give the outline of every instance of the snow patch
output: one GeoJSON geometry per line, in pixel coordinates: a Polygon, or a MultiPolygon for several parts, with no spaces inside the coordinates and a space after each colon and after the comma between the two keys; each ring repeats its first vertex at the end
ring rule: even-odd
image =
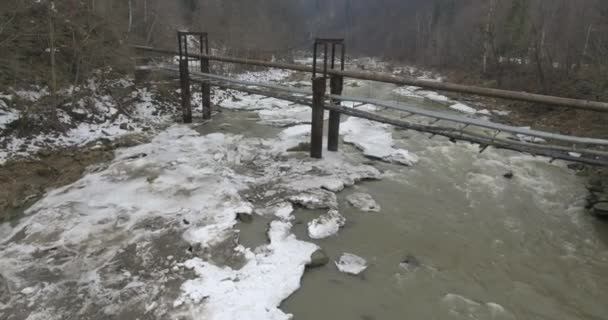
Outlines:
{"type": "Polygon", "coordinates": [[[365,156],[389,162],[397,163],[409,166],[413,165],[419,161],[418,157],[406,150],[393,148],[394,142],[389,125],[379,123],[364,119],[351,117],[341,125],[340,133],[344,135],[344,141],[353,145],[362,150],[365,156]]]}
{"type": "Polygon", "coordinates": [[[453,110],[454,110],[468,114],[476,114],[477,112],[477,110],[464,104],[460,103],[458,103],[451,105],[449,108],[453,110]]]}
{"type": "Polygon", "coordinates": [[[292,225],[286,222],[274,221],[271,225],[268,233],[271,243],[263,248],[259,248],[255,254],[247,249],[246,254],[248,262],[242,269],[236,270],[226,267],[222,268],[197,258],[186,261],[185,266],[197,274],[198,278],[186,282],[182,285],[183,295],[175,302],[175,306],[180,306],[186,302],[190,302],[190,314],[196,314],[198,318],[217,320],[250,319],[287,320],[293,317],[284,313],[278,308],[282,301],[288,297],[300,287],[300,279],[311,256],[318,249],[316,245],[297,240],[294,235],[290,232],[292,225]]]}
{"type": "Polygon", "coordinates": [[[344,253],[340,258],[335,264],[341,272],[353,275],[358,275],[367,269],[367,261],[359,256],[349,253],[344,253]]]}
{"type": "Polygon", "coordinates": [[[290,76],[293,72],[288,70],[278,69],[272,68],[264,71],[254,72],[248,72],[237,75],[237,79],[244,81],[269,82],[276,82],[284,80],[290,76]]]}
{"type": "Polygon", "coordinates": [[[330,211],[316,219],[315,219],[308,223],[308,234],[311,239],[323,239],[329,237],[338,233],[339,229],[345,225],[346,219],[336,210],[330,210],[330,211]]]}
{"type": "MultiPolygon", "coordinates": [[[[26,212],[26,216],[16,226],[2,230],[0,265],[4,278],[11,279],[17,291],[34,292],[30,289],[40,282],[30,275],[47,270],[70,270],[59,273],[32,297],[36,302],[28,311],[31,317],[60,318],[78,311],[53,309],[56,299],[75,299],[74,306],[94,303],[107,317],[114,317],[126,308],[137,306],[148,309],[160,318],[171,318],[170,313],[197,314],[211,320],[241,318],[266,319],[290,319],[276,307],[297,289],[305,266],[318,246],[297,240],[291,233],[292,201],[307,205],[328,208],[337,208],[336,195],[328,189],[336,190],[364,179],[378,179],[381,173],[373,167],[353,164],[341,153],[332,153],[322,160],[287,156],[283,144],[274,139],[248,138],[236,135],[218,134],[201,135],[187,126],[175,125],[160,134],[147,144],[117,151],[116,158],[105,169],[92,172],[73,184],[50,192],[26,212]],[[272,222],[269,235],[272,243],[256,248],[244,248],[235,244],[234,253],[242,257],[244,267],[238,270],[214,264],[202,255],[192,260],[188,254],[188,244],[195,250],[211,251],[235,233],[236,214],[253,212],[276,216],[281,220],[272,222]],[[193,270],[197,277],[183,283],[173,309],[173,292],[164,292],[168,273],[180,273],[184,266],[193,270]],[[187,245],[165,248],[167,242],[158,242],[158,237],[174,234],[187,245]],[[151,276],[144,280],[134,274],[142,270],[151,276]],[[120,305],[109,297],[121,296],[120,305]],[[167,250],[159,254],[159,243],[167,250]],[[32,259],[33,253],[40,254],[42,258],[32,259]],[[120,271],[110,266],[124,265],[120,271]],[[168,255],[174,257],[166,265],[168,255]],[[156,305],[148,303],[152,298],[156,305]]],[[[20,295],[11,300],[11,306],[29,305],[26,298],[20,295]]]]}

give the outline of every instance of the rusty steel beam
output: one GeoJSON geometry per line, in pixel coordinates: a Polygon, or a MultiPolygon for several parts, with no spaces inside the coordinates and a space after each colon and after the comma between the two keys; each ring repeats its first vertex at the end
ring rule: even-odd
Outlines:
{"type": "MultiPolygon", "coordinates": [[[[608,103],[604,102],[558,97],[525,92],[521,92],[449,83],[415,79],[395,76],[384,73],[363,71],[341,70],[327,70],[328,75],[335,75],[350,78],[403,85],[415,86],[430,89],[504,99],[543,104],[600,112],[608,112],[608,103]]],[[[203,57],[213,61],[282,69],[312,73],[314,68],[304,65],[272,62],[240,58],[208,55],[203,55],[203,57]]],[[[133,46],[134,49],[144,51],[157,53],[167,55],[177,55],[176,51],[140,46],[133,46]]],[[[189,54],[193,57],[201,58],[199,55],[189,54]]]]}

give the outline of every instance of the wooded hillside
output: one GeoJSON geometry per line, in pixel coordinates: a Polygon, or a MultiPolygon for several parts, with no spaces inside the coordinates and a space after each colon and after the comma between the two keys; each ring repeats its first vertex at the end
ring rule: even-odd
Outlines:
{"type": "Polygon", "coordinates": [[[22,80],[55,86],[83,81],[89,72],[101,66],[125,66],[125,44],[130,43],[167,47],[175,47],[175,30],[180,29],[209,31],[213,47],[230,49],[230,53],[242,55],[254,52],[283,52],[310,48],[312,39],[317,36],[346,37],[350,54],[373,55],[466,75],[463,80],[487,85],[596,99],[608,99],[608,19],[608,2],[600,0],[364,0],[261,0],[257,1],[191,0],[168,1],[158,0],[62,0],[58,1],[8,0],[0,4],[0,19],[1,80],[16,85],[22,80]]]}

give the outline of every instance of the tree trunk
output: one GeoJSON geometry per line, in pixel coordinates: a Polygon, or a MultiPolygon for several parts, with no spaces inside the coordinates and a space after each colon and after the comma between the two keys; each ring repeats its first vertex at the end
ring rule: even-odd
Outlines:
{"type": "Polygon", "coordinates": [[[52,95],[54,96],[56,91],[56,67],[55,46],[55,42],[54,25],[52,15],[53,10],[49,4],[48,13],[49,37],[50,62],[51,66],[51,82],[50,87],[52,95]]]}
{"type": "Polygon", "coordinates": [[[487,65],[488,59],[491,53],[491,48],[492,34],[495,5],[496,4],[495,0],[490,0],[489,6],[487,14],[487,19],[484,32],[484,43],[483,66],[483,73],[487,75],[487,65]]]}

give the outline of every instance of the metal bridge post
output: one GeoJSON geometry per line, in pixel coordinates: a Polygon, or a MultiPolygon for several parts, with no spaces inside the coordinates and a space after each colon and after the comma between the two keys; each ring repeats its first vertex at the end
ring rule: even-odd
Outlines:
{"type": "Polygon", "coordinates": [[[182,106],[183,118],[184,123],[192,123],[192,114],[191,97],[190,84],[188,52],[188,43],[187,41],[188,33],[178,32],[179,58],[180,88],[181,86],[181,102],[182,106]]]}
{"type": "Polygon", "coordinates": [[[324,115],[324,101],[326,89],[326,77],[312,78],[313,98],[312,116],[311,135],[311,157],[314,158],[321,159],[323,151],[323,137],[324,115]]]}
{"type": "MultiPolygon", "coordinates": [[[[338,151],[339,143],[339,136],[340,128],[341,116],[340,112],[334,111],[330,111],[329,117],[328,132],[328,150],[334,152],[338,151]]],[[[332,95],[341,95],[343,88],[343,77],[341,76],[332,75],[330,79],[330,91],[332,95]]],[[[341,101],[332,101],[336,105],[340,105],[341,101]]]]}
{"type": "MultiPolygon", "coordinates": [[[[211,101],[211,85],[207,82],[203,82],[201,86],[202,92],[202,105],[203,119],[207,120],[211,119],[212,112],[211,101]]],[[[210,66],[209,59],[203,57],[203,54],[209,55],[208,33],[200,33],[200,50],[201,58],[200,62],[201,66],[201,72],[206,74],[210,74],[210,66]]]]}
{"type": "MultiPolygon", "coordinates": [[[[324,52],[323,78],[327,78],[328,72],[328,66],[332,70],[336,69],[337,47],[340,51],[340,70],[344,71],[345,55],[345,50],[344,39],[323,39],[319,38],[315,40],[314,49],[313,77],[316,73],[316,60],[318,47],[322,45],[324,52]],[[329,46],[331,46],[331,57],[328,52],[329,46]]],[[[340,120],[341,116],[339,111],[330,111],[328,129],[328,144],[327,148],[330,151],[338,152],[339,144],[340,120]]],[[[343,84],[344,80],[342,76],[334,75],[330,75],[330,91],[332,95],[341,95],[343,90],[343,84]]],[[[340,105],[340,101],[332,101],[332,103],[338,106],[340,105]]]]}

